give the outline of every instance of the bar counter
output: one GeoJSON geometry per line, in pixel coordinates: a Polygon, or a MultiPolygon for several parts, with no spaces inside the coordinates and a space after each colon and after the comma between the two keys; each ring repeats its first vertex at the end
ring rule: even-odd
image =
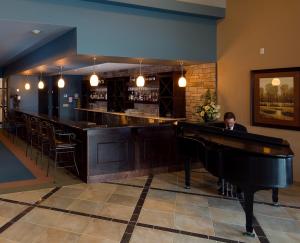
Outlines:
{"type": "Polygon", "coordinates": [[[76,159],[81,179],[86,183],[105,181],[105,180],[126,178],[132,176],[139,176],[151,173],[165,172],[177,170],[181,168],[175,153],[176,149],[175,129],[173,123],[177,121],[176,119],[167,119],[165,120],[141,117],[131,117],[118,114],[102,113],[97,113],[97,122],[93,122],[76,118],[75,120],[67,120],[36,113],[16,110],[17,113],[21,113],[36,117],[42,120],[48,121],[58,126],[75,134],[76,136],[75,140],[77,144],[76,153],[76,159]]]}
{"type": "Polygon", "coordinates": [[[163,117],[155,116],[147,114],[136,114],[120,112],[108,112],[102,109],[96,108],[75,108],[76,111],[79,111],[87,113],[97,113],[108,114],[118,116],[124,116],[128,118],[135,118],[153,120],[157,123],[169,122],[182,121],[187,119],[185,118],[179,118],[163,117]]]}

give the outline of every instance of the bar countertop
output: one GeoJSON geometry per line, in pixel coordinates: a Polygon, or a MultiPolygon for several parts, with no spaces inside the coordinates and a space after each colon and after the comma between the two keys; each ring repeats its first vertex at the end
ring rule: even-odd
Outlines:
{"type": "Polygon", "coordinates": [[[144,117],[125,117],[124,114],[126,113],[115,113],[111,114],[111,112],[103,112],[109,116],[109,117],[105,117],[100,125],[93,122],[85,121],[80,120],[78,121],[71,120],[58,118],[56,117],[43,114],[21,110],[15,110],[15,111],[39,118],[39,119],[46,120],[50,122],[67,126],[77,129],[86,130],[90,130],[108,128],[134,127],[144,127],[157,126],[169,124],[178,121],[178,119],[172,118],[164,119],[144,117]],[[114,117],[111,117],[108,115],[114,115],[114,117]]]}
{"type": "Polygon", "coordinates": [[[162,122],[167,121],[175,122],[176,121],[183,121],[187,119],[185,118],[180,118],[162,117],[156,116],[144,114],[133,114],[121,112],[109,112],[102,109],[93,108],[75,108],[73,109],[78,110],[90,112],[104,113],[109,114],[121,116],[133,117],[138,118],[142,118],[149,119],[158,120],[162,122]]]}

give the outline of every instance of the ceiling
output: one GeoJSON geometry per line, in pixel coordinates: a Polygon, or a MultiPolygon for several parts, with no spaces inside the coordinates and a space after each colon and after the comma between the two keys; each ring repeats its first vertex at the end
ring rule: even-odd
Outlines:
{"type": "MultiPolygon", "coordinates": [[[[0,67],[8,64],[32,52],[51,41],[71,30],[71,27],[43,24],[2,20],[0,18],[0,67]],[[42,31],[37,35],[33,34],[32,31],[36,29],[42,31]]],[[[94,71],[99,73],[128,70],[129,69],[137,69],[139,66],[140,58],[115,57],[82,55],[73,55],[57,60],[46,61],[30,69],[21,71],[20,74],[27,75],[39,75],[41,72],[48,75],[56,75],[60,73],[60,67],[62,66],[64,74],[75,75],[87,75],[94,71]],[[93,58],[96,57],[96,66],[93,65],[93,58]]],[[[172,60],[142,59],[142,66],[152,65],[169,66],[178,66],[179,64],[177,60],[172,60]]],[[[185,65],[195,64],[193,62],[184,62],[185,65]]]]}
{"type": "MultiPolygon", "coordinates": [[[[103,64],[98,64],[81,68],[71,70],[64,72],[64,74],[77,75],[89,75],[94,72],[99,73],[116,71],[120,71],[125,70],[139,68],[139,64],[119,63],[101,63],[103,64]]],[[[146,66],[148,65],[142,65],[142,67],[146,66]]]]}
{"type": "MultiPolygon", "coordinates": [[[[31,69],[25,70],[20,74],[27,75],[39,75],[41,72],[47,75],[56,75],[60,73],[60,67],[62,66],[63,70],[63,74],[76,75],[85,75],[90,74],[94,70],[93,68],[95,67],[95,72],[101,73],[105,72],[122,71],[122,70],[135,69],[139,67],[139,61],[142,60],[142,67],[150,65],[165,66],[178,66],[181,64],[175,60],[168,60],[146,59],[132,58],[118,57],[96,56],[95,66],[93,64],[93,56],[83,55],[77,55],[75,56],[70,56],[51,62],[44,63],[43,65],[37,66],[31,69]]],[[[188,65],[199,64],[199,62],[194,62],[186,61],[183,63],[186,67],[188,65]]]]}
{"type": "Polygon", "coordinates": [[[34,23],[0,20],[0,66],[3,66],[19,58],[40,47],[48,42],[69,31],[73,28],[71,27],[34,23]],[[36,29],[42,31],[36,35],[31,32],[36,29]]]}

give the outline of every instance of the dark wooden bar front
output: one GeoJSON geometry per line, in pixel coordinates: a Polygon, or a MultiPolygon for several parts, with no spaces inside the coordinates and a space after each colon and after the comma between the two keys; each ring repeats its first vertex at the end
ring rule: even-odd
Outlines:
{"type": "Polygon", "coordinates": [[[35,113],[20,111],[15,112],[22,113],[39,118],[39,119],[48,121],[56,126],[73,133],[76,135],[75,140],[77,144],[76,153],[76,158],[79,169],[81,179],[85,182],[95,182],[104,181],[110,179],[118,179],[136,176],[146,175],[150,173],[155,173],[179,170],[181,166],[176,157],[176,148],[175,129],[172,120],[162,122],[157,120],[142,118],[141,119],[135,118],[118,117],[115,115],[111,116],[107,113],[101,115],[101,113],[95,114],[98,118],[98,124],[85,121],[76,121],[64,120],[35,113]]]}

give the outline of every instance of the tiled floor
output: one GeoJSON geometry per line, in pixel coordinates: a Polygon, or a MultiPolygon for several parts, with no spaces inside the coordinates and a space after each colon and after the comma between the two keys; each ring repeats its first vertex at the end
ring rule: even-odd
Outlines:
{"type": "MultiPolygon", "coordinates": [[[[239,201],[219,197],[216,193],[216,179],[203,171],[197,170],[192,173],[192,189],[188,190],[183,188],[184,178],[183,172],[156,175],[152,178],[144,177],[94,184],[78,184],[60,187],[13,193],[0,195],[0,243],[5,242],[110,242],[160,243],[167,242],[174,243],[217,242],[300,242],[300,186],[295,185],[288,189],[281,190],[279,198],[282,206],[276,207],[270,205],[271,191],[257,193],[254,209],[256,218],[266,237],[257,237],[253,238],[245,237],[242,233],[245,229],[245,216],[239,201]],[[24,213],[26,209],[30,207],[34,209],[24,213]],[[149,187],[144,184],[151,183],[149,187]]],[[[257,233],[262,236],[261,232],[257,233]]]]}

